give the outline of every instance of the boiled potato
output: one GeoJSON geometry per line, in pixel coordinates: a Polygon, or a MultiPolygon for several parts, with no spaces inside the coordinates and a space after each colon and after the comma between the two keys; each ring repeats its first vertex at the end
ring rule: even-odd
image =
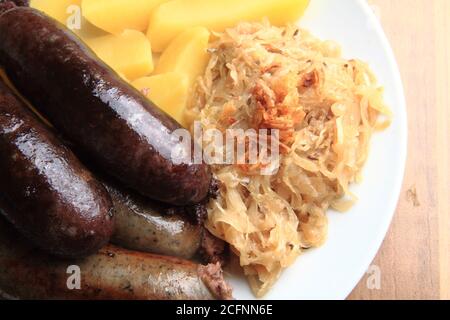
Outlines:
{"type": "Polygon", "coordinates": [[[188,76],[178,72],[170,72],[168,73],[141,78],[132,82],[132,85],[139,90],[145,95],[154,103],[163,110],[170,115],[181,124],[184,125],[183,115],[188,99],[189,91],[190,89],[188,76]]]}
{"type": "Polygon", "coordinates": [[[164,0],[90,0],[82,0],[82,8],[83,16],[94,25],[108,32],[115,34],[120,33],[126,29],[133,29],[141,31],[145,31],[147,29],[150,13],[156,6],[168,0],[164,0]]]}
{"type": "Polygon", "coordinates": [[[232,27],[242,21],[259,21],[266,17],[275,25],[283,25],[289,22],[296,21],[303,13],[310,0],[174,0],[162,4],[152,11],[147,34],[155,51],[160,52],[164,50],[175,37],[185,29],[196,26],[202,26],[214,31],[222,32],[225,28],[232,27]]]}
{"type": "Polygon", "coordinates": [[[65,25],[67,24],[67,20],[73,12],[73,7],[70,6],[78,6],[79,9],[81,5],[81,0],[30,0],[30,6],[43,12],[62,23],[65,25]]]}
{"type": "Polygon", "coordinates": [[[161,55],[155,69],[155,74],[160,74],[170,72],[177,72],[186,74],[189,78],[190,85],[192,85],[197,78],[199,76],[203,74],[209,59],[209,55],[207,51],[210,34],[206,28],[202,27],[194,27],[185,31],[175,38],[161,55]]]}
{"type": "Polygon", "coordinates": [[[150,74],[153,70],[153,64],[151,46],[146,36],[142,32],[134,30],[126,30],[118,35],[108,35],[96,38],[85,39],[86,44],[107,64],[117,72],[122,75],[127,79],[132,80],[150,74]]]}
{"type": "Polygon", "coordinates": [[[89,38],[98,37],[106,34],[104,31],[94,26],[84,19],[81,12],[81,0],[31,0],[30,6],[45,13],[63,24],[70,29],[80,37],[84,39],[89,38]]]}
{"type": "Polygon", "coordinates": [[[90,23],[84,18],[82,16],[81,21],[81,29],[72,29],[73,32],[78,35],[81,39],[85,40],[87,39],[99,37],[107,35],[108,33],[96,27],[90,23]]]}

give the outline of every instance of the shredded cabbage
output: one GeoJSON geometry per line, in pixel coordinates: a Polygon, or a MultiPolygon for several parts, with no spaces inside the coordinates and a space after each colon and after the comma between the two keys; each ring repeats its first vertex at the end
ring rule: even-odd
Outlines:
{"type": "Polygon", "coordinates": [[[279,129],[282,146],[280,169],[274,176],[261,175],[258,166],[226,165],[213,165],[214,176],[222,183],[219,198],[211,200],[208,210],[207,228],[216,236],[228,242],[239,259],[255,295],[261,297],[272,287],[283,269],[291,265],[304,249],[321,246],[327,238],[327,223],[326,210],[330,207],[340,211],[348,210],[357,198],[349,190],[349,184],[359,181],[361,169],[366,160],[372,133],[389,125],[391,113],[383,101],[383,93],[369,67],[361,61],[342,59],[339,45],[330,41],[320,41],[308,32],[295,26],[275,27],[265,21],[261,23],[243,23],[216,36],[216,40],[210,44],[211,59],[204,75],[198,80],[186,113],[189,124],[199,120],[204,129],[214,128],[224,132],[229,128],[266,128],[279,129]]]}

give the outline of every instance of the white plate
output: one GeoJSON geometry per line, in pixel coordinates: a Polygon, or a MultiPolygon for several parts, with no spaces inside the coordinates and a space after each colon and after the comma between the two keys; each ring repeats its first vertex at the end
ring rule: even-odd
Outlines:
{"type": "MultiPolygon", "coordinates": [[[[334,40],[342,45],[344,56],[348,58],[357,58],[368,62],[378,78],[381,85],[385,87],[385,99],[394,113],[394,120],[390,128],[374,135],[369,158],[363,172],[364,179],[362,183],[353,187],[353,191],[359,196],[359,202],[345,215],[329,211],[329,239],[323,247],[309,251],[299,257],[296,263],[285,271],[274,287],[264,298],[269,299],[345,299],[363,276],[377,252],[385,236],[394,213],[399,196],[405,168],[407,140],[407,120],[404,94],[400,75],[392,50],[377,18],[367,3],[362,0],[311,0],[310,6],[299,24],[320,38],[334,40]]],[[[230,277],[230,281],[234,288],[235,298],[240,299],[255,299],[244,278],[230,277]]]]}

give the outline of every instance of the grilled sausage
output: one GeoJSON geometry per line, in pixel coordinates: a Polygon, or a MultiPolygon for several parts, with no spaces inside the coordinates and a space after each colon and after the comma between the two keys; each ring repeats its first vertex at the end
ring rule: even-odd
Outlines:
{"type": "Polygon", "coordinates": [[[60,131],[99,166],[127,186],[152,199],[180,206],[198,203],[206,197],[211,180],[211,174],[208,166],[204,163],[198,164],[186,159],[181,164],[173,160],[174,150],[178,154],[192,154],[193,143],[188,144],[173,135],[174,131],[181,128],[175,120],[159,109],[138,91],[124,81],[104,63],[73,34],[62,25],[34,9],[25,7],[8,8],[7,2],[0,17],[0,61],[14,84],[25,97],[60,131]]]}
{"type": "Polygon", "coordinates": [[[98,253],[84,259],[76,260],[59,260],[53,257],[48,257],[23,241],[4,220],[0,218],[0,292],[5,298],[12,299],[16,298],[23,299],[135,299],[140,300],[167,299],[194,299],[198,300],[217,299],[231,299],[231,290],[223,279],[221,269],[216,265],[201,266],[185,260],[129,251],[109,245],[101,249],[98,253]],[[76,280],[70,278],[72,272],[76,272],[77,267],[80,272],[80,289],[76,289],[76,280]],[[75,266],[74,270],[68,267],[75,266]],[[68,283],[73,285],[68,287],[68,283]]]}
{"type": "Polygon", "coordinates": [[[0,79],[0,212],[18,229],[40,247],[53,254],[64,256],[82,256],[95,252],[108,241],[113,231],[112,204],[109,196],[104,188],[77,159],[27,108],[0,79]]]}
{"type": "Polygon", "coordinates": [[[103,182],[112,198],[115,210],[116,224],[112,242],[118,245],[129,249],[190,259],[196,254],[200,247],[203,230],[203,226],[192,224],[187,218],[180,215],[172,214],[167,214],[167,206],[160,204],[124,189],[111,182],[103,182]]]}

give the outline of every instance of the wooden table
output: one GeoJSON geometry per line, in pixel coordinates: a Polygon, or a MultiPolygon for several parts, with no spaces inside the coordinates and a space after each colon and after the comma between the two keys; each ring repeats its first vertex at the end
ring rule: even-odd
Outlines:
{"type": "Polygon", "coordinates": [[[368,281],[373,272],[365,276],[348,299],[450,299],[450,225],[449,221],[450,209],[449,203],[450,191],[449,151],[450,147],[450,64],[450,0],[369,0],[382,23],[395,52],[401,71],[406,94],[409,123],[409,132],[408,159],[404,183],[396,214],[388,234],[373,264],[372,270],[380,270],[381,284],[379,289],[371,288],[368,281]]]}

